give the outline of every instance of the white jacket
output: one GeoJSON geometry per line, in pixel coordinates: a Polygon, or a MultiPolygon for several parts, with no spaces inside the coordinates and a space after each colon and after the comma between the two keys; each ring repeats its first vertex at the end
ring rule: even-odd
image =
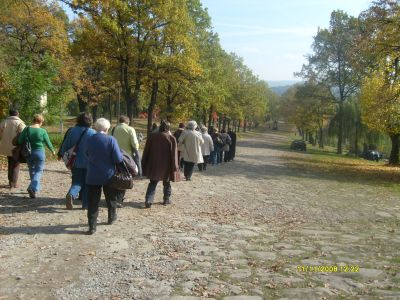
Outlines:
{"type": "Polygon", "coordinates": [[[183,156],[184,161],[196,163],[203,163],[203,158],[201,148],[201,146],[204,142],[201,133],[194,130],[184,130],[179,139],[179,144],[181,144],[182,158],[183,156]]]}
{"type": "Polygon", "coordinates": [[[203,132],[202,137],[204,141],[204,142],[201,146],[202,155],[204,156],[208,156],[214,149],[214,145],[211,137],[208,133],[204,133],[203,132]]]}
{"type": "Polygon", "coordinates": [[[12,143],[12,141],[17,135],[19,133],[25,128],[25,124],[19,117],[15,116],[9,116],[7,119],[3,120],[0,124],[0,154],[3,155],[8,156],[12,156],[12,151],[15,147],[12,143]]]}

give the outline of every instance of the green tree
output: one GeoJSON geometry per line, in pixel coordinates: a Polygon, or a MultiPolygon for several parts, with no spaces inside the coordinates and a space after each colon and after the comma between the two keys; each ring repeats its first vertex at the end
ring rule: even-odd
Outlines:
{"type": "Polygon", "coordinates": [[[298,75],[306,79],[314,79],[320,84],[325,85],[330,91],[338,106],[338,132],[337,153],[341,154],[343,150],[343,107],[345,102],[356,92],[360,85],[360,74],[354,70],[354,65],[358,55],[355,49],[355,42],[359,34],[358,22],[356,18],[350,16],[342,11],[332,11],[329,29],[320,29],[315,37],[312,46],[314,53],[308,57],[308,64],[303,66],[302,70],[298,75]]]}
{"type": "Polygon", "coordinates": [[[363,82],[361,97],[362,118],[368,127],[385,133],[390,136],[392,147],[389,160],[390,164],[399,164],[399,150],[400,120],[399,118],[400,106],[399,90],[400,86],[400,50],[399,33],[398,29],[400,25],[400,8],[397,1],[385,0],[380,0],[375,2],[369,9],[360,15],[363,27],[363,43],[359,43],[359,47],[360,51],[364,57],[368,57],[370,62],[369,66],[366,70],[367,75],[363,82]]]}
{"type": "Polygon", "coordinates": [[[392,64],[388,64],[386,60],[382,64],[381,69],[374,72],[368,77],[363,82],[361,97],[362,113],[362,118],[369,128],[388,134],[390,137],[392,145],[389,161],[390,164],[399,164],[399,147],[400,125],[400,85],[397,76],[393,78],[396,73],[392,64]]]}
{"type": "MultiPolygon", "coordinates": [[[[2,85],[0,93],[10,98],[9,103],[20,108],[22,117],[30,118],[33,113],[44,109],[39,106],[39,97],[45,93],[60,92],[65,90],[57,88],[61,85],[66,84],[67,74],[63,69],[62,65],[68,55],[68,44],[66,28],[67,24],[67,19],[65,14],[56,2],[39,0],[25,1],[18,1],[6,0],[3,4],[0,14],[0,37],[2,41],[0,48],[0,54],[4,63],[1,72],[7,81],[5,85],[2,85]]],[[[55,96],[52,101],[58,101],[55,96]]]]}

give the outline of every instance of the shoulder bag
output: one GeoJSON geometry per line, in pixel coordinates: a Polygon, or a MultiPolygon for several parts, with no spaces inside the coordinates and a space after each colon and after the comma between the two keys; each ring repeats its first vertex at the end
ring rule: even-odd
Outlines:
{"type": "Polygon", "coordinates": [[[29,138],[30,134],[29,128],[31,128],[29,126],[26,128],[27,132],[24,142],[21,144],[16,146],[12,151],[12,155],[14,159],[15,160],[21,163],[26,163],[28,157],[31,155],[32,151],[30,142],[29,138]]]}
{"type": "Polygon", "coordinates": [[[123,190],[132,189],[133,187],[133,178],[131,174],[129,172],[124,160],[117,166],[115,173],[114,174],[109,181],[107,185],[108,187],[119,190],[123,190]]]}
{"type": "Polygon", "coordinates": [[[62,157],[63,160],[66,167],[71,170],[73,168],[76,158],[78,150],[78,147],[80,143],[82,138],[87,131],[88,129],[86,128],[81,134],[78,140],[75,145],[66,151],[65,152],[62,157]]]}

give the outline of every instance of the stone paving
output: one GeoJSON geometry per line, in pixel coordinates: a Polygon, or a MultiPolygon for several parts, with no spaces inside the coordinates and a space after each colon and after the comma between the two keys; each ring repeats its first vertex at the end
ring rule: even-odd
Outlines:
{"type": "MultiPolygon", "coordinates": [[[[43,191],[38,199],[30,200],[25,191],[27,171],[22,172],[21,188],[10,192],[5,188],[0,188],[0,299],[212,299],[235,300],[284,299],[400,299],[400,208],[399,195],[383,186],[360,181],[345,181],[328,173],[292,170],[283,157],[309,155],[288,152],[279,146],[288,140],[277,132],[261,134],[245,134],[239,141],[236,161],[210,168],[204,173],[195,172],[192,182],[173,183],[173,205],[166,207],[156,204],[150,209],[144,209],[143,201],[147,180],[136,181],[135,188],[127,193],[127,203],[118,212],[119,221],[111,226],[106,225],[106,208],[101,209],[98,231],[94,236],[83,235],[87,228],[85,211],[78,209],[66,212],[64,198],[69,182],[69,175],[59,162],[48,162],[43,180],[43,191]]],[[[162,203],[162,188],[158,187],[156,202],[162,203]]],[[[6,174],[1,172],[1,182],[6,182],[6,174]]]]}

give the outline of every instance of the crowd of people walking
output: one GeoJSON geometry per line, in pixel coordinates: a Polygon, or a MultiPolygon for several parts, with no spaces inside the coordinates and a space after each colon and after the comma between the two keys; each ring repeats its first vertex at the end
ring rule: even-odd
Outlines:
{"type": "MultiPolygon", "coordinates": [[[[77,116],[75,126],[67,130],[57,155],[71,172],[71,185],[66,194],[66,209],[71,210],[78,199],[82,204],[82,209],[87,209],[88,226],[88,235],[96,232],[100,198],[103,190],[108,210],[108,224],[112,224],[117,218],[117,208],[122,207],[126,190],[132,187],[132,179],[147,177],[149,181],[145,195],[145,207],[150,208],[153,203],[158,182],[163,181],[163,205],[171,205],[172,183],[182,180],[182,173],[185,181],[191,181],[196,164],[200,172],[206,171],[208,165],[216,165],[234,160],[236,149],[236,135],[231,129],[219,131],[215,128],[208,128],[202,125],[198,126],[197,121],[190,121],[186,124],[180,123],[178,128],[172,135],[169,121],[162,120],[159,126],[153,124],[152,130],[147,139],[141,156],[139,151],[140,140],[128,117],[120,116],[117,125],[110,130],[112,124],[105,118],[98,118],[92,126],[92,116],[85,112],[77,116]]],[[[0,123],[0,154],[8,157],[8,183],[10,189],[17,188],[20,163],[27,163],[30,177],[30,183],[27,189],[30,198],[36,198],[41,188],[41,179],[45,165],[45,146],[55,155],[56,154],[47,132],[42,126],[45,120],[42,114],[34,115],[32,124],[28,126],[20,119],[18,110],[10,109],[8,118],[0,123]]]]}

